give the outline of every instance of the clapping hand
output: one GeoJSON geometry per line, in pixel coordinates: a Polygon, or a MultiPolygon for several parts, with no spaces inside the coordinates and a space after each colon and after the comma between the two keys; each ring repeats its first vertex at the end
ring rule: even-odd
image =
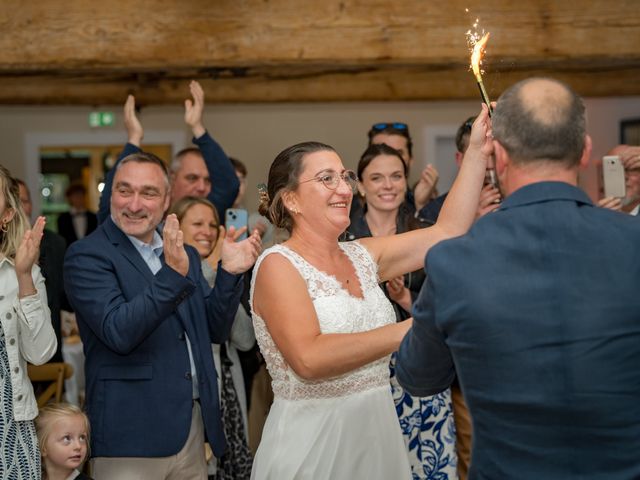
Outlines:
{"type": "Polygon", "coordinates": [[[201,137],[206,131],[204,127],[202,119],[204,107],[204,92],[198,81],[190,81],[190,90],[193,100],[189,99],[185,99],[185,121],[192,129],[193,134],[195,138],[201,137]]]}
{"type": "Polygon", "coordinates": [[[239,274],[245,272],[252,267],[261,251],[261,241],[259,232],[256,228],[249,237],[243,241],[237,242],[235,241],[246,231],[246,227],[236,230],[235,227],[230,227],[227,232],[222,244],[221,253],[222,268],[226,271],[233,274],[239,274]]]}
{"type": "Polygon", "coordinates": [[[21,298],[32,295],[37,293],[31,274],[32,269],[39,256],[40,245],[43,234],[45,223],[45,218],[41,216],[36,219],[32,229],[26,231],[16,252],[14,266],[18,282],[18,296],[21,298]]]}
{"type": "Polygon", "coordinates": [[[32,268],[39,256],[39,250],[45,224],[45,217],[39,216],[36,220],[32,229],[25,231],[21,242],[16,252],[15,261],[15,269],[17,275],[31,275],[32,268]]]}
{"type": "Polygon", "coordinates": [[[186,277],[189,267],[189,259],[184,247],[183,233],[180,229],[178,220],[176,214],[171,214],[166,217],[163,233],[163,249],[166,264],[173,269],[182,275],[186,277]]]}
{"type": "Polygon", "coordinates": [[[429,164],[421,173],[420,179],[414,190],[414,195],[416,207],[416,210],[419,210],[429,202],[431,195],[438,181],[439,175],[436,169],[433,165],[429,164]]]}
{"type": "Polygon", "coordinates": [[[135,146],[140,147],[144,132],[141,124],[136,114],[135,105],[135,99],[133,95],[129,95],[124,106],[124,122],[128,137],[128,142],[135,146]]]}

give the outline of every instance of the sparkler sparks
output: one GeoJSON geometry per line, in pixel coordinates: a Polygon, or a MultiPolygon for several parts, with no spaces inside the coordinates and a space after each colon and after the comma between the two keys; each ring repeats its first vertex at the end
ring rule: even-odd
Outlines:
{"type": "Polygon", "coordinates": [[[491,104],[483,83],[482,76],[483,71],[481,68],[482,62],[482,58],[485,52],[486,46],[490,36],[489,32],[485,33],[484,29],[478,32],[479,21],[478,17],[473,24],[473,31],[469,30],[466,32],[467,42],[469,46],[471,54],[471,58],[470,67],[474,74],[484,103],[488,106],[490,115],[492,111],[491,104]]]}

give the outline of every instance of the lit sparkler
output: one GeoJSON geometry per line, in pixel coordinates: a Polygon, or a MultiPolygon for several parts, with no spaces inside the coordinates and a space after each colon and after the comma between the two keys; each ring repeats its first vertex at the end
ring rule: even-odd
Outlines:
{"type": "MultiPolygon", "coordinates": [[[[469,44],[472,48],[471,59],[471,68],[476,78],[483,102],[486,104],[489,110],[489,115],[491,115],[492,111],[490,100],[483,83],[480,66],[482,62],[482,58],[488,41],[490,36],[489,32],[485,33],[480,39],[479,34],[468,31],[467,34],[469,44]]],[[[474,27],[478,26],[478,20],[475,21],[474,27]]]]}

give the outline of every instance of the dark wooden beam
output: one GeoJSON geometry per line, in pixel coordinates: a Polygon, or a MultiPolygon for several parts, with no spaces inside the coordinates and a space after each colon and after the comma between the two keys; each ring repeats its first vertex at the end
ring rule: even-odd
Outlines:
{"type": "Polygon", "coordinates": [[[381,0],[248,0],[244,1],[116,0],[99,3],[89,0],[7,1],[0,4],[0,104],[118,104],[132,91],[144,104],[179,103],[188,95],[187,80],[200,79],[211,102],[396,100],[477,99],[477,87],[469,71],[465,33],[477,19],[492,35],[487,51],[485,84],[493,97],[516,80],[533,75],[547,75],[563,79],[585,96],[640,95],[640,19],[637,0],[574,0],[570,2],[490,0],[474,5],[467,1],[381,0]]]}

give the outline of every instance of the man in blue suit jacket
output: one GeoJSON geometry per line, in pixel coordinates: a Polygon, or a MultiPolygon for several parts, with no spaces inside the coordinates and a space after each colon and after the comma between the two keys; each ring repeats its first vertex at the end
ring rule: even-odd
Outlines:
{"type": "Polygon", "coordinates": [[[595,206],[577,186],[578,168],[587,164],[592,144],[585,132],[584,103],[567,85],[548,79],[529,79],[509,88],[498,100],[492,120],[497,173],[507,198],[498,210],[478,220],[467,235],[435,245],[426,256],[427,280],[414,307],[414,324],[401,344],[397,364],[398,381],[413,395],[430,395],[449,387],[456,371],[472,416],[474,437],[469,478],[568,479],[572,478],[609,479],[640,478],[640,297],[636,287],[640,272],[640,224],[631,217],[595,206]]]}
{"type": "Polygon", "coordinates": [[[202,276],[199,256],[193,248],[184,245],[175,215],[167,216],[162,237],[156,230],[169,203],[169,177],[163,162],[152,154],[136,153],[121,161],[115,174],[111,199],[111,215],[93,234],[73,244],[67,253],[65,263],[65,283],[70,301],[76,312],[86,357],[87,412],[91,421],[95,479],[205,479],[204,433],[217,457],[221,456],[225,447],[211,343],[223,343],[228,337],[242,291],[242,273],[252,264],[257,254],[256,243],[229,240],[223,247],[223,258],[214,289],[210,289],[202,276]]]}

